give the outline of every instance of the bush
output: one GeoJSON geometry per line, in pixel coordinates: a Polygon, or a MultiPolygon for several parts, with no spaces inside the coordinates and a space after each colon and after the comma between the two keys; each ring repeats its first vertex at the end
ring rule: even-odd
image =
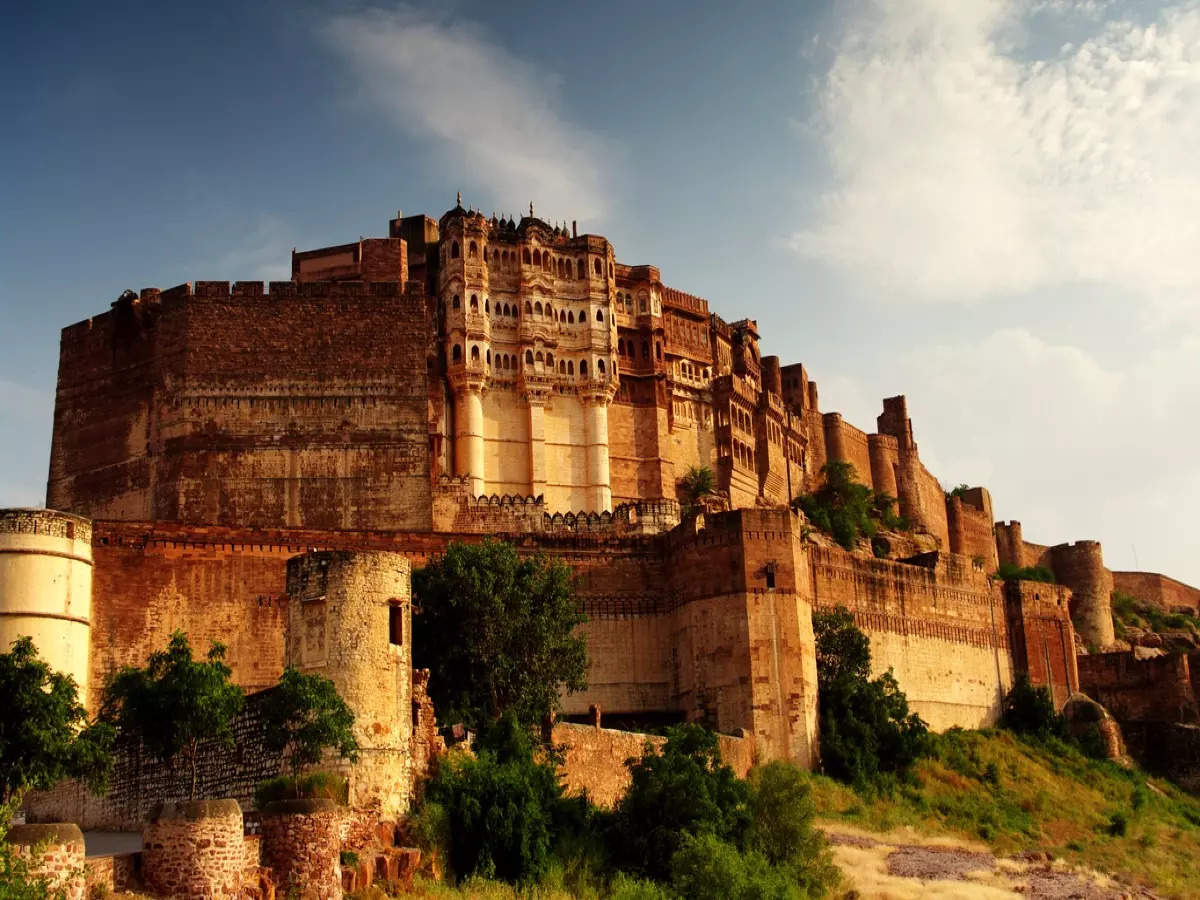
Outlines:
{"type": "Polygon", "coordinates": [[[916,760],[928,752],[928,732],[925,723],[908,709],[907,700],[890,670],[873,680],[869,679],[870,663],[869,639],[854,625],[853,616],[844,607],[832,611],[813,613],[814,630],[816,634],[822,768],[833,777],[860,786],[881,785],[896,777],[905,778],[916,760]]]}
{"type": "Polygon", "coordinates": [[[609,885],[608,895],[609,900],[674,900],[675,895],[669,890],[656,882],[645,879],[638,879],[619,871],[609,885]]]}
{"type": "Polygon", "coordinates": [[[1022,673],[1017,678],[1013,687],[1005,697],[1001,719],[1001,726],[1019,734],[1065,739],[1067,735],[1065,718],[1055,710],[1053,699],[1048,689],[1042,686],[1034,687],[1026,674],[1022,673]]]}
{"type": "Polygon", "coordinates": [[[748,785],[720,761],[716,736],[699,725],[690,724],[669,729],[667,741],[659,750],[648,745],[642,759],[627,761],[633,782],[616,808],[612,830],[614,851],[619,864],[633,872],[664,881],[671,875],[671,860],[687,834],[710,834],[722,840],[741,841],[750,822],[748,785]]]}
{"type": "Polygon", "coordinates": [[[839,877],[823,835],[813,827],[815,808],[808,776],[792,763],[774,761],[751,771],[749,779],[751,823],[745,841],[747,847],[759,853],[772,865],[783,868],[794,882],[804,889],[808,896],[820,896],[837,882],[839,877]]]}
{"type": "Polygon", "coordinates": [[[535,761],[533,741],[509,716],[481,732],[476,741],[476,757],[453,751],[441,760],[436,775],[427,783],[423,804],[417,815],[416,833],[444,851],[451,870],[460,879],[478,876],[528,884],[547,873],[557,830],[567,828],[580,803],[564,799],[555,769],[549,763],[535,761]]]}
{"type": "Polygon", "coordinates": [[[699,835],[683,834],[679,848],[670,859],[671,885],[679,895],[690,900],[787,900],[804,897],[803,889],[790,881],[785,872],[774,866],[761,854],[755,851],[742,851],[709,833],[699,835]]]}
{"type": "Polygon", "coordinates": [[[1043,566],[1019,567],[1011,563],[1002,563],[998,568],[995,576],[1004,581],[1014,581],[1027,580],[1055,584],[1056,579],[1052,571],[1043,566]]]}
{"type": "Polygon", "coordinates": [[[897,500],[889,495],[877,493],[855,480],[856,473],[852,465],[845,462],[830,462],[821,468],[825,483],[815,493],[802,495],[793,500],[793,507],[802,510],[813,526],[830,535],[845,549],[853,549],[860,538],[871,538],[882,528],[892,530],[909,530],[910,522],[892,511],[897,500]]]}
{"type": "Polygon", "coordinates": [[[291,799],[331,799],[342,805],[348,804],[348,780],[343,776],[332,772],[320,771],[297,777],[285,775],[276,777],[263,782],[256,788],[254,796],[257,808],[261,810],[266,804],[277,801],[291,799]]]}

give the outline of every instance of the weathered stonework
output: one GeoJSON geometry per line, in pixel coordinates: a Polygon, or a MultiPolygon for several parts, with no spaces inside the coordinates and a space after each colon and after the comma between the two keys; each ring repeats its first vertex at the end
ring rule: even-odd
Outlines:
{"type": "Polygon", "coordinates": [[[143,829],[142,876],[151,891],[165,896],[198,900],[205,898],[238,898],[241,890],[241,877],[244,866],[243,821],[241,810],[235,800],[203,800],[163,804],[153,810],[143,829]]]}
{"type": "Polygon", "coordinates": [[[67,823],[52,823],[39,825],[20,825],[11,827],[6,834],[7,842],[17,847],[18,852],[30,860],[32,873],[47,880],[53,891],[61,891],[68,900],[84,900],[87,882],[84,861],[85,847],[82,833],[76,825],[67,823]]]}
{"type": "Polygon", "coordinates": [[[296,800],[271,803],[262,813],[262,845],[263,861],[274,873],[278,888],[284,896],[295,896],[301,900],[341,900],[343,895],[339,858],[342,811],[330,800],[296,800]]]}

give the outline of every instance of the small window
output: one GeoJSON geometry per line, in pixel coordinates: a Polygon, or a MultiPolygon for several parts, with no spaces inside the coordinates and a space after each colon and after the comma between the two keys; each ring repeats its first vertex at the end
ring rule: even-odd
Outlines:
{"type": "Polygon", "coordinates": [[[389,644],[396,646],[403,646],[404,642],[404,611],[403,606],[396,602],[392,602],[389,606],[389,644]]]}
{"type": "Polygon", "coordinates": [[[480,357],[479,347],[476,345],[471,347],[471,357],[472,361],[477,362],[479,361],[480,357]]]}
{"type": "Polygon", "coordinates": [[[460,257],[460,248],[458,242],[454,241],[451,246],[451,258],[456,259],[460,257]]]}
{"type": "Polygon", "coordinates": [[[605,363],[602,359],[597,361],[597,365],[598,373],[602,375],[605,374],[605,363]]]}
{"type": "Polygon", "coordinates": [[[476,242],[471,241],[469,245],[469,254],[470,258],[476,258],[478,254],[478,248],[476,242]]]}
{"type": "Polygon", "coordinates": [[[541,254],[539,250],[535,250],[533,253],[533,264],[539,266],[541,265],[541,254]]]}
{"type": "Polygon", "coordinates": [[[583,260],[581,259],[577,261],[577,279],[584,279],[586,274],[586,268],[583,260]]]}
{"type": "Polygon", "coordinates": [[[524,248],[523,253],[523,260],[525,264],[531,264],[531,257],[530,252],[528,248],[524,248]]]}
{"type": "Polygon", "coordinates": [[[581,377],[586,377],[588,369],[586,359],[580,362],[579,372],[581,377]]]}
{"type": "Polygon", "coordinates": [[[452,354],[452,361],[456,363],[461,362],[462,356],[462,349],[461,345],[453,345],[452,354]]]}
{"type": "Polygon", "coordinates": [[[452,309],[460,309],[460,298],[457,294],[453,296],[452,303],[452,309]]]}
{"type": "Polygon", "coordinates": [[[534,362],[533,351],[527,350],[525,354],[525,360],[526,364],[532,366],[534,362]]]}
{"type": "Polygon", "coordinates": [[[596,320],[602,323],[604,320],[603,314],[601,310],[597,310],[596,315],[596,320]]]}
{"type": "Polygon", "coordinates": [[[597,276],[602,274],[601,262],[598,258],[594,260],[594,272],[597,276]]]}
{"type": "Polygon", "coordinates": [[[470,301],[470,308],[473,310],[478,311],[478,307],[479,308],[477,295],[472,295],[470,301]]]}

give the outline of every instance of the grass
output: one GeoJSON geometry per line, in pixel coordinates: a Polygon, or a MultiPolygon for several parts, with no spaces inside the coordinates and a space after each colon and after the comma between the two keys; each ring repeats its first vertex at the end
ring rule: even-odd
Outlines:
{"type": "Polygon", "coordinates": [[[1200,875],[1194,862],[1200,855],[1200,800],[1169,783],[1110,762],[1091,759],[1062,742],[1028,742],[1002,731],[953,731],[935,737],[935,754],[916,765],[916,785],[898,787],[889,795],[863,794],[830,779],[813,776],[814,797],[821,816],[880,832],[906,825],[923,832],[967,837],[985,842],[1001,854],[1037,849],[1173,896],[1196,896],[1200,889],[1200,875]]]}

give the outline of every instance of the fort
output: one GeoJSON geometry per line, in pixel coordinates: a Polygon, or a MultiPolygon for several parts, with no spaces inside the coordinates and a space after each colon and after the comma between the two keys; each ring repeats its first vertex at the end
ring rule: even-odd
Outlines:
{"type": "MultiPolygon", "coordinates": [[[[439,218],[396,215],[384,237],[293,253],[290,282],[202,282],[124,293],[106,311],[63,329],[46,508],[0,514],[0,643],[30,633],[52,664],[75,675],[92,710],[108,675],[123,664],[139,664],[180,628],[198,645],[222,639],[236,680],[251,692],[270,688],[287,662],[331,675],[370,728],[354,796],[394,817],[408,804],[432,717],[411,667],[408,574],[457,540],[509,539],[524,553],[552,553],[572,566],[591,657],[587,691],[565,697],[564,717],[577,722],[598,715],[630,727],[687,720],[742,737],[754,758],[816,763],[818,698],[812,612],[845,605],[870,638],[875,670],[893,669],[914,710],[936,729],[992,725],[1016,676],[1025,673],[1062,705],[1080,686],[1080,658],[1116,647],[1110,602],[1114,585],[1135,585],[1165,606],[1200,608],[1200,591],[1155,573],[1110,573],[1095,541],[1045,546],[1025,542],[1020,522],[996,523],[985,487],[947,492],[922,462],[904,396],[886,398],[871,434],[820,408],[817,384],[803,365],[762,354],[755,320],[726,322],[703,299],[666,285],[655,266],[622,264],[607,239],[528,215],[516,220],[464,209],[460,203],[439,218]],[[819,487],[826,462],[850,463],[859,482],[893,497],[910,527],[846,551],[815,529],[791,501],[819,487]],[[697,508],[680,486],[690,467],[710,467],[717,489],[697,508]],[[999,565],[1047,567],[1058,583],[1000,580],[999,565]]],[[[113,821],[120,812],[75,798],[71,818],[113,821]]]]}

